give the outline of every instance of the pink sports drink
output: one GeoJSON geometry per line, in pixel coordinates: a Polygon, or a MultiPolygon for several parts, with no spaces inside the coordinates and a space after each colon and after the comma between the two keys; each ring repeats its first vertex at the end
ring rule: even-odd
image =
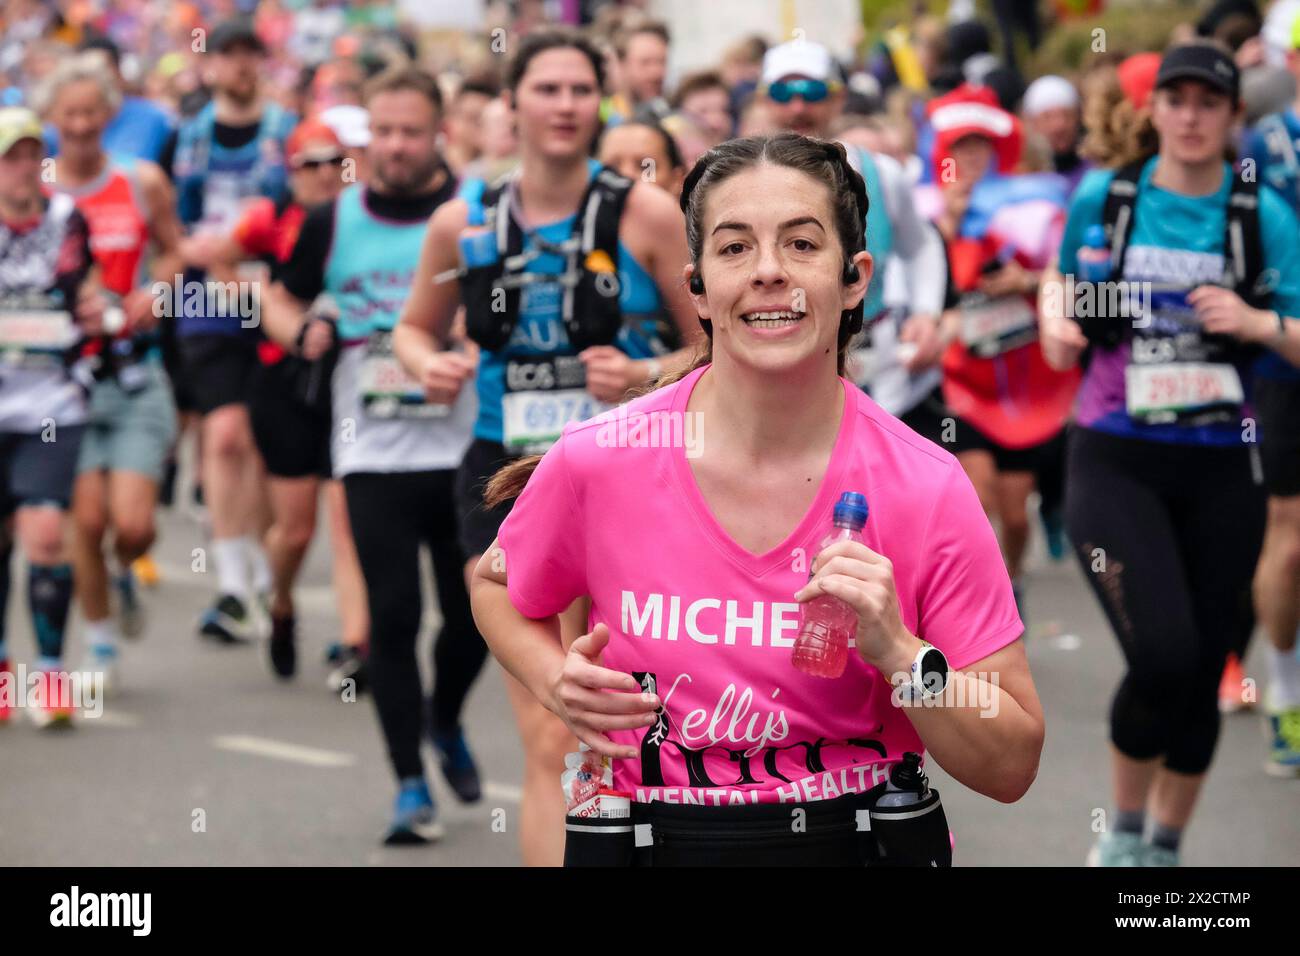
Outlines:
{"type": "MultiPolygon", "coordinates": [[[[838,598],[824,594],[802,604],[800,630],[793,649],[794,667],[812,676],[838,679],[846,668],[850,640],[856,633],[857,615],[853,608],[838,598]]],[[[868,515],[868,507],[864,495],[854,492],[844,492],[834,507],[832,532],[820,543],[821,551],[840,540],[862,541],[861,533],[868,515]]]]}

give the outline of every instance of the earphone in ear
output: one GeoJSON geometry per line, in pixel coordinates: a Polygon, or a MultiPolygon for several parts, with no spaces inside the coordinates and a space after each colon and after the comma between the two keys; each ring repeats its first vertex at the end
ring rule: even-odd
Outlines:
{"type": "Polygon", "coordinates": [[[851,285],[860,280],[860,272],[856,263],[850,261],[845,263],[842,279],[844,285],[851,285]]]}
{"type": "Polygon", "coordinates": [[[703,295],[705,291],[704,285],[702,277],[698,272],[694,272],[689,281],[689,288],[692,293],[696,295],[703,295]]]}

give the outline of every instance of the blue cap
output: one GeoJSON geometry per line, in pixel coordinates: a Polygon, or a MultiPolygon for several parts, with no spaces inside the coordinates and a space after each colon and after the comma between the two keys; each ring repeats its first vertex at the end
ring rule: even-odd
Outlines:
{"type": "Polygon", "coordinates": [[[855,530],[862,529],[867,519],[869,511],[867,501],[863,494],[854,492],[844,492],[840,497],[833,510],[833,522],[837,525],[850,527],[855,530]]]}
{"type": "Polygon", "coordinates": [[[1091,248],[1103,248],[1107,246],[1107,240],[1104,226],[1100,224],[1094,224],[1087,227],[1083,234],[1083,246],[1091,248]]]}

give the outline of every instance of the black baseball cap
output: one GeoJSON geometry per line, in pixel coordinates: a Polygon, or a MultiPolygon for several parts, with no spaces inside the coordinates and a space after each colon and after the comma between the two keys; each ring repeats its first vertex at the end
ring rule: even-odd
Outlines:
{"type": "Polygon", "coordinates": [[[250,47],[261,53],[267,53],[266,45],[257,33],[251,17],[236,17],[222,22],[211,31],[207,48],[212,52],[222,53],[235,46],[242,45],[250,47]]]}
{"type": "Polygon", "coordinates": [[[1215,46],[1203,43],[1192,43],[1172,47],[1163,56],[1156,77],[1155,86],[1159,88],[1184,79],[1197,80],[1228,95],[1235,102],[1239,100],[1240,82],[1240,73],[1232,57],[1215,46]]]}

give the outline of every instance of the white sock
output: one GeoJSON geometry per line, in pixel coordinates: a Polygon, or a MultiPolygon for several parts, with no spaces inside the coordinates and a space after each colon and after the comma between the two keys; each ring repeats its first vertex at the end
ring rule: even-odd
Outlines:
{"type": "Polygon", "coordinates": [[[244,540],[251,568],[252,589],[258,594],[268,594],[272,587],[272,574],[266,553],[259,540],[253,536],[244,536],[244,540]]]}
{"type": "Polygon", "coordinates": [[[242,599],[247,596],[249,588],[249,570],[244,538],[226,538],[212,540],[212,550],[217,567],[219,592],[223,594],[231,594],[242,599]]]}
{"type": "Polygon", "coordinates": [[[1300,661],[1296,658],[1294,650],[1280,651],[1270,643],[1266,645],[1271,681],[1269,706],[1282,710],[1300,707],[1300,661]]]}
{"type": "Polygon", "coordinates": [[[118,644],[118,636],[116,624],[112,618],[106,618],[99,621],[85,621],[85,642],[88,650],[115,650],[118,644]]]}

